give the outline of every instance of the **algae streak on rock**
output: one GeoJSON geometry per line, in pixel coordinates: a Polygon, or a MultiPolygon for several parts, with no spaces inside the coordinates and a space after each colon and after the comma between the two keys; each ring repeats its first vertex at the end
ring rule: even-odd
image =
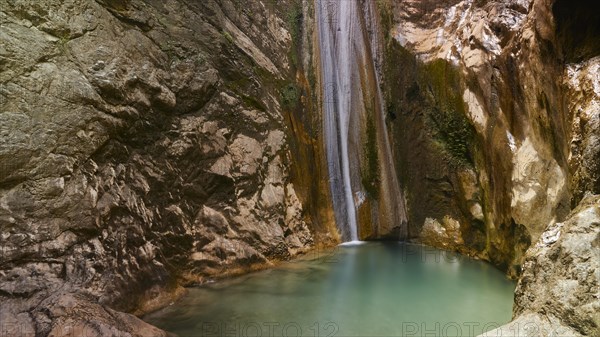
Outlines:
{"type": "Polygon", "coordinates": [[[355,1],[320,1],[315,9],[317,21],[320,58],[324,135],[331,189],[336,220],[341,230],[344,241],[380,237],[390,237],[401,238],[406,236],[405,202],[395,172],[383,112],[383,100],[376,71],[373,53],[376,49],[377,28],[368,26],[375,11],[373,2],[360,3],[355,1]]]}

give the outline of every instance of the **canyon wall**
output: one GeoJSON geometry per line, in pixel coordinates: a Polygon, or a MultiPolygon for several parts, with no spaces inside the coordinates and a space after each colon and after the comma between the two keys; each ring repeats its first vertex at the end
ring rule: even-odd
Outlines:
{"type": "Polygon", "coordinates": [[[483,336],[564,336],[597,335],[600,331],[598,290],[600,279],[598,256],[600,193],[600,37],[599,3],[591,1],[426,1],[380,1],[381,23],[388,33],[381,38],[385,47],[384,69],[389,128],[395,130],[393,135],[401,183],[407,194],[410,236],[414,241],[457,251],[490,261],[513,277],[519,277],[511,323],[489,332],[483,336]]]}
{"type": "Polygon", "coordinates": [[[292,157],[301,151],[289,138],[295,136],[290,115],[301,99],[296,85],[293,49],[303,9],[295,1],[114,1],[110,0],[32,1],[0,1],[2,47],[0,51],[0,229],[0,335],[38,336],[88,333],[148,336],[161,333],[131,316],[112,310],[139,313],[164,305],[181,292],[180,286],[250,269],[295,255],[316,245],[337,242],[337,232],[333,224],[321,222],[302,205],[311,186],[292,171],[292,157]]]}
{"type": "Polygon", "coordinates": [[[380,2],[381,23],[386,34],[381,38],[385,47],[384,69],[388,124],[393,131],[399,177],[407,195],[410,237],[414,240],[443,248],[455,250],[490,261],[514,277],[519,275],[525,251],[541,234],[548,225],[562,221],[579,202],[585,192],[599,193],[600,152],[599,133],[600,82],[597,74],[600,58],[598,19],[591,14],[598,5],[591,2],[572,4],[561,1],[445,1],[408,0],[380,2]]]}

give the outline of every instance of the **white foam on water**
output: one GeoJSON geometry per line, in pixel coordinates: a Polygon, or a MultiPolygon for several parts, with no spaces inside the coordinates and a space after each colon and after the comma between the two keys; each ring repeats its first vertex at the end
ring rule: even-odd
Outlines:
{"type": "Polygon", "coordinates": [[[342,243],[338,246],[357,246],[362,245],[367,243],[369,242],[365,241],[353,240],[354,241],[350,241],[342,243]]]}

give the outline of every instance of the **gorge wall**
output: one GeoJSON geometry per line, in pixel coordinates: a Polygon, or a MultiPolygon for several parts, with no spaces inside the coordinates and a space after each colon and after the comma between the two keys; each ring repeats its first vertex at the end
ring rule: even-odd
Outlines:
{"type": "Polygon", "coordinates": [[[2,336],[45,336],[111,334],[145,336],[159,333],[133,317],[112,310],[139,313],[164,305],[181,292],[180,285],[200,282],[290,257],[315,245],[338,241],[334,222],[320,222],[301,201],[311,185],[293,177],[291,155],[300,149],[291,149],[288,112],[298,104],[299,96],[295,84],[292,45],[296,17],[288,12],[302,9],[292,1],[114,1],[110,0],[36,1],[0,1],[1,33],[0,112],[0,327],[2,336]]]}
{"type": "Polygon", "coordinates": [[[598,7],[597,3],[584,1],[576,5],[560,1],[412,1],[380,1],[384,30],[386,91],[388,125],[392,129],[401,183],[406,190],[409,215],[409,235],[415,240],[443,248],[456,250],[491,261],[514,277],[520,274],[524,253],[531,243],[536,242],[548,224],[562,222],[587,192],[598,194],[600,80],[598,76],[600,31],[598,20],[587,14],[598,7]]]}
{"type": "MultiPolygon", "coordinates": [[[[318,40],[317,6],[328,6],[329,18],[339,16],[337,1],[289,0],[267,1],[225,0],[105,0],[33,1],[0,0],[0,294],[0,336],[122,335],[145,336],[165,334],[125,312],[139,314],[166,304],[181,293],[181,286],[247,270],[340,241],[333,204],[335,189],[331,189],[323,116],[327,87],[318,40]]],[[[525,300],[535,282],[532,272],[556,262],[540,257],[554,249],[543,241],[545,230],[558,226],[572,233],[586,232],[590,247],[597,247],[597,217],[567,216],[584,199],[578,211],[597,210],[598,199],[585,194],[600,194],[600,37],[594,1],[530,0],[465,1],[450,0],[356,0],[356,15],[363,55],[352,55],[363,65],[354,76],[356,95],[363,95],[352,121],[353,198],[357,206],[358,239],[406,238],[488,260],[513,277],[523,274],[515,315],[544,312],[546,304],[525,300]],[[385,212],[395,205],[406,207],[407,232],[385,212]],[[394,169],[402,195],[390,205],[389,172],[394,169]],[[390,143],[391,155],[384,154],[385,142],[390,143]]],[[[587,334],[600,324],[577,319],[594,311],[585,310],[564,324],[587,334]]],[[[598,276],[593,273],[586,285],[598,288],[598,276]]],[[[559,289],[564,283],[559,276],[553,284],[559,289]]],[[[328,21],[335,35],[337,21],[328,21]]]]}
{"type": "Polygon", "coordinates": [[[589,1],[407,1],[380,1],[381,21],[387,33],[382,39],[385,46],[384,69],[388,107],[388,123],[393,132],[399,178],[406,193],[410,236],[413,240],[442,248],[455,250],[490,261],[513,277],[520,276],[515,296],[512,322],[484,335],[521,336],[564,336],[597,335],[600,331],[598,290],[600,285],[600,271],[598,257],[600,203],[598,199],[600,164],[600,22],[595,14],[600,10],[598,2],[589,1]]]}

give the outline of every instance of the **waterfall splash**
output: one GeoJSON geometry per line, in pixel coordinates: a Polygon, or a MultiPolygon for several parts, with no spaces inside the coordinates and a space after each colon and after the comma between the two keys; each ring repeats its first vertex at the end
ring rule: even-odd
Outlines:
{"type": "Polygon", "coordinates": [[[362,2],[355,0],[321,0],[315,2],[323,95],[323,106],[324,134],[330,184],[336,221],[340,228],[343,241],[358,241],[358,225],[357,214],[361,205],[365,200],[366,189],[363,185],[365,170],[375,170],[378,178],[372,185],[377,185],[377,195],[368,197],[372,211],[367,217],[377,227],[372,234],[378,237],[378,228],[395,228],[399,239],[406,237],[406,220],[405,203],[397,179],[383,114],[385,111],[374,60],[377,49],[376,42],[370,44],[367,32],[377,34],[377,24],[372,21],[374,12],[373,1],[362,2]],[[365,121],[372,117],[376,147],[376,153],[372,154],[378,164],[376,168],[361,166],[361,159],[366,156],[361,152],[365,143],[365,121]]]}

